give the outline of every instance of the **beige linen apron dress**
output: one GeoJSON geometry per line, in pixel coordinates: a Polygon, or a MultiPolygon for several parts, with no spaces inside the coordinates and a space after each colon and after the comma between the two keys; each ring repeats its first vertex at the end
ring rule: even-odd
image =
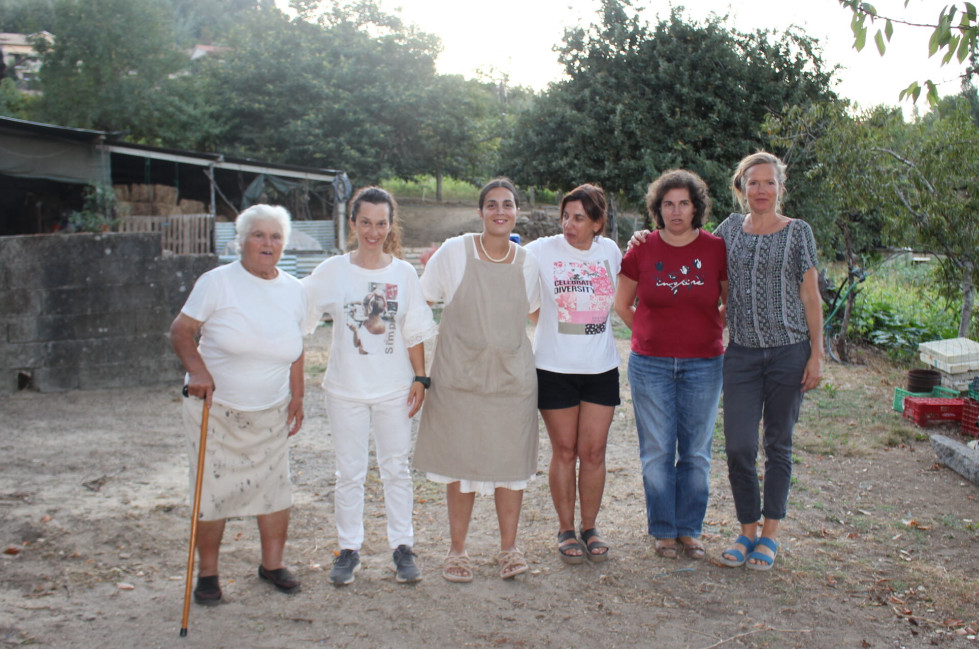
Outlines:
{"type": "Polygon", "coordinates": [[[465,238],[466,267],[462,281],[443,313],[431,370],[432,386],[424,404],[413,463],[417,469],[447,477],[477,481],[501,482],[527,480],[536,472],[538,451],[537,380],[531,343],[525,331],[529,305],[525,284],[523,266],[526,251],[518,246],[514,264],[497,264],[476,259],[473,247],[473,236],[465,238]]]}

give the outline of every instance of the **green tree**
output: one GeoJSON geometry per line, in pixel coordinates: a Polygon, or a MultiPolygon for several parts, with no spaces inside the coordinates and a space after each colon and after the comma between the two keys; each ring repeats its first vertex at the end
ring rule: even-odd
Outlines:
{"type": "Polygon", "coordinates": [[[436,177],[436,200],[441,202],[443,181],[445,176],[472,181],[481,174],[481,149],[479,145],[482,138],[485,120],[492,114],[493,102],[492,90],[477,81],[464,79],[460,76],[441,75],[435,78],[427,89],[422,103],[417,147],[410,156],[418,173],[430,173],[436,177]]]}
{"type": "Polygon", "coordinates": [[[765,116],[794,105],[835,98],[829,87],[831,72],[825,71],[814,41],[796,32],[775,35],[764,32],[744,34],[726,29],[717,17],[699,25],[685,21],[679,8],[652,28],[628,11],[627,0],[602,0],[601,24],[567,30],[559,53],[569,79],[555,84],[518,120],[517,137],[507,152],[514,163],[513,175],[523,183],[561,189],[585,181],[600,182],[606,189],[640,205],[648,182],[670,167],[689,167],[707,180],[716,199],[725,193],[732,168],[741,157],[764,144],[759,128],[765,116]]]}
{"type": "Polygon", "coordinates": [[[808,170],[803,175],[807,205],[806,218],[813,228],[824,254],[840,254],[847,265],[847,275],[834,292],[828,287],[825,274],[822,278],[823,291],[831,310],[827,323],[828,330],[842,334],[827,340],[827,350],[839,361],[848,362],[847,335],[851,315],[861,283],[866,276],[864,256],[880,246],[885,211],[896,207],[895,198],[886,181],[890,172],[881,151],[882,144],[895,120],[904,126],[900,114],[883,108],[855,117],[851,116],[845,102],[791,108],[779,117],[770,117],[766,124],[772,146],[795,171],[791,179],[791,195],[798,195],[799,168],[808,170]]]}
{"type": "Polygon", "coordinates": [[[893,165],[904,173],[892,183],[891,187],[903,209],[902,218],[893,219],[890,225],[893,235],[915,243],[927,251],[938,255],[942,270],[940,286],[947,297],[962,299],[958,336],[968,337],[972,323],[976,286],[979,281],[979,195],[976,188],[979,183],[979,130],[973,121],[968,103],[962,100],[958,110],[944,116],[930,116],[916,124],[904,151],[885,150],[893,160],[893,165]]]}
{"type": "Polygon", "coordinates": [[[51,31],[54,24],[54,0],[0,0],[0,32],[7,32],[29,34],[45,30],[51,31]]]}
{"type": "Polygon", "coordinates": [[[54,44],[39,39],[34,42],[41,56],[42,66],[39,74],[43,94],[38,107],[41,118],[52,123],[76,127],[128,132],[136,140],[153,141],[160,121],[178,108],[180,98],[171,93],[170,78],[187,64],[187,58],[177,51],[161,6],[153,0],[58,0],[55,5],[54,44]]]}
{"type": "MultiPolygon", "coordinates": [[[[941,52],[944,66],[954,59],[961,63],[968,59],[970,63],[964,75],[965,82],[976,74],[979,61],[979,23],[975,4],[969,2],[955,3],[943,6],[933,22],[924,24],[910,22],[899,18],[880,15],[872,4],[859,0],[839,0],[840,4],[852,11],[851,29],[854,35],[854,46],[859,52],[864,48],[872,25],[881,24],[872,34],[878,53],[883,56],[894,32],[894,24],[903,24],[932,30],[928,52],[929,57],[941,52]]],[[[930,105],[935,106],[940,100],[935,82],[929,79],[922,82],[914,81],[900,93],[899,98],[909,97],[916,103],[923,88],[928,90],[926,95],[930,105]]],[[[911,0],[905,0],[904,7],[908,6],[911,0]]]]}
{"type": "Polygon", "coordinates": [[[300,18],[291,19],[274,7],[263,7],[252,13],[232,33],[226,44],[233,50],[205,67],[216,96],[213,102],[221,107],[228,124],[221,145],[244,155],[303,165],[345,168],[359,185],[390,175],[409,177],[418,172],[413,157],[418,147],[422,109],[428,89],[434,85],[438,41],[434,37],[405,28],[397,18],[372,12],[370,3],[361,3],[345,12],[336,7],[316,24],[300,18]]]}
{"type": "Polygon", "coordinates": [[[0,80],[0,115],[29,120],[33,117],[34,107],[37,99],[18,90],[14,81],[8,78],[4,78],[0,80]]]}
{"type": "Polygon", "coordinates": [[[160,0],[170,4],[174,35],[177,43],[182,47],[192,47],[197,44],[214,44],[248,13],[257,9],[261,4],[260,0],[160,0]]]}

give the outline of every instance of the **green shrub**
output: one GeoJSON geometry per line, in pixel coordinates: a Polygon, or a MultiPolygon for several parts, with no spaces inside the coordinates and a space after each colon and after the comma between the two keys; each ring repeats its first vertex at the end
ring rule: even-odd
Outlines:
{"type": "MultiPolygon", "coordinates": [[[[400,178],[389,178],[382,181],[379,185],[399,198],[407,198],[426,201],[435,201],[436,193],[436,180],[434,176],[428,175],[420,175],[406,181],[400,178]]],[[[477,203],[480,187],[468,182],[449,177],[443,177],[443,202],[454,202],[477,203]]],[[[557,203],[559,192],[546,189],[535,188],[535,203],[553,205],[557,203]]],[[[518,190],[525,193],[530,189],[518,186],[518,190]]],[[[529,206],[522,206],[523,209],[529,206]]]]}
{"type": "MultiPolygon", "coordinates": [[[[436,201],[436,180],[434,176],[428,175],[420,175],[408,180],[397,178],[389,178],[382,181],[380,185],[399,198],[408,198],[427,201],[436,201]]],[[[443,201],[450,202],[465,202],[474,203],[478,201],[479,188],[470,183],[449,177],[443,177],[443,201]]]]}
{"type": "Polygon", "coordinates": [[[867,343],[883,350],[895,360],[911,360],[917,352],[918,343],[956,337],[960,305],[946,303],[939,298],[934,279],[935,268],[927,265],[914,266],[908,263],[884,263],[875,268],[861,287],[854,306],[848,335],[851,340],[867,343]]]}
{"type": "Polygon", "coordinates": [[[74,211],[69,214],[69,222],[77,232],[99,232],[108,231],[116,227],[120,221],[115,217],[116,195],[112,186],[108,184],[93,184],[86,188],[83,209],[74,211]]]}

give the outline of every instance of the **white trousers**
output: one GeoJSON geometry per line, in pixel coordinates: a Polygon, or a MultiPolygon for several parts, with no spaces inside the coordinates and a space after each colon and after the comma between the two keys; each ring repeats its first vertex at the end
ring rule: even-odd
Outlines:
{"type": "Polygon", "coordinates": [[[408,390],[403,395],[371,403],[351,401],[326,394],[325,401],[333,437],[336,463],[335,516],[340,549],[360,550],[364,537],[364,486],[368,468],[370,431],[373,424],[377,462],[383,484],[389,545],[392,550],[401,544],[413,546],[413,484],[410,471],[411,421],[408,416],[408,390]]]}

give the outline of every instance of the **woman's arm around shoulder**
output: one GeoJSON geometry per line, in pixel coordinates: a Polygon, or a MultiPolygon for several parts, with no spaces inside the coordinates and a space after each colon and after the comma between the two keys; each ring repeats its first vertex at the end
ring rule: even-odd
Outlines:
{"type": "Polygon", "coordinates": [[[308,335],[314,333],[324,314],[331,304],[342,300],[343,292],[341,271],[348,264],[346,255],[336,255],[325,260],[318,265],[311,274],[299,280],[305,292],[307,310],[305,319],[306,329],[304,333],[308,335]]]}
{"type": "Polygon", "coordinates": [[[614,303],[614,309],[616,313],[627,327],[632,328],[635,311],[635,305],[637,292],[638,282],[630,278],[623,274],[619,274],[616,289],[614,303]]]}
{"type": "Polygon", "coordinates": [[[540,268],[538,259],[531,250],[525,250],[525,258],[523,264],[523,270],[526,292],[529,304],[529,314],[539,310],[541,305],[541,291],[540,268]]]}

